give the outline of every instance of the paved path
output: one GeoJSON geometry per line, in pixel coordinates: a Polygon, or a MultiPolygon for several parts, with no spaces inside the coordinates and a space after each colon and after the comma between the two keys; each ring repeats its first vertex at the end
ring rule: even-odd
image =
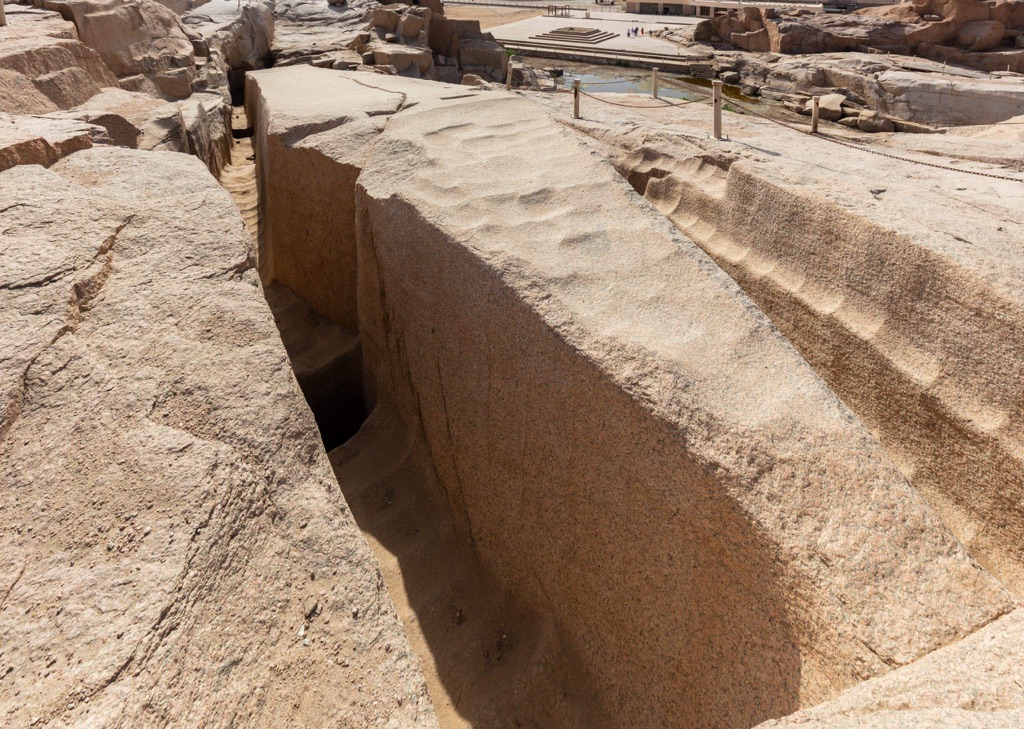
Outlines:
{"type": "Polygon", "coordinates": [[[571,48],[583,51],[602,52],[628,51],[660,55],[678,55],[679,47],[671,42],[654,38],[648,35],[651,30],[664,28],[666,24],[661,18],[621,13],[591,13],[588,20],[583,12],[576,11],[569,17],[536,17],[493,28],[491,31],[499,42],[514,44],[518,42],[541,42],[556,48],[571,48]],[[571,27],[592,28],[613,33],[613,37],[596,44],[579,44],[559,42],[550,42],[535,37],[560,28],[571,27]],[[630,26],[644,28],[645,35],[638,37],[630,37],[625,33],[630,26]]]}

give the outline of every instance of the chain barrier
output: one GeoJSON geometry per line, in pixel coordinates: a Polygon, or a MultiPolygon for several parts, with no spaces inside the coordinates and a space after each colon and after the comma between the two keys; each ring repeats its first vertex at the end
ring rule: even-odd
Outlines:
{"type": "Polygon", "coordinates": [[[634,103],[623,103],[616,101],[611,101],[580,89],[580,94],[591,98],[602,103],[609,103],[613,106],[624,106],[628,109],[664,109],[668,106],[684,106],[689,103],[706,100],[701,98],[692,98],[674,103],[668,99],[662,98],[655,99],[661,104],[640,106],[634,103]]]}
{"type": "Polygon", "coordinates": [[[819,133],[816,136],[838,145],[896,160],[938,169],[952,171],[1000,180],[1024,183],[1024,178],[1013,177],[986,172],[959,168],[918,160],[903,157],[864,147],[819,133]]]}
{"type": "MultiPolygon", "coordinates": [[[[597,86],[614,85],[626,83],[634,83],[644,81],[645,77],[636,76],[638,77],[631,77],[616,81],[592,82],[594,81],[580,82],[585,84],[588,86],[597,86]]],[[[571,81],[574,79],[569,79],[567,80],[571,81]]]]}
{"type": "MultiPolygon", "coordinates": [[[[899,161],[928,167],[995,179],[1024,183],[1024,178],[1013,177],[999,174],[959,168],[905,157],[873,149],[824,134],[819,132],[813,136],[838,145],[883,157],[899,161]]],[[[810,133],[803,129],[770,117],[753,110],[738,102],[729,102],[734,104],[739,108],[746,112],[775,123],[797,132],[810,133]]]]}
{"type": "MultiPolygon", "coordinates": [[[[885,152],[842,140],[823,133],[812,134],[812,136],[844,147],[898,161],[936,169],[956,172],[1005,181],[1024,183],[1024,178],[960,168],[910,158],[885,152]]],[[[655,109],[670,106],[682,106],[707,100],[711,97],[707,94],[703,98],[691,99],[676,103],[661,99],[662,105],[637,105],[611,101],[586,92],[581,89],[580,94],[600,102],[619,107],[642,109],[655,109]]],[[[808,130],[777,119],[755,110],[731,98],[723,103],[733,105],[741,111],[799,133],[810,134],[808,130]]],[[[558,89],[570,93],[572,89],[558,89]]]]}

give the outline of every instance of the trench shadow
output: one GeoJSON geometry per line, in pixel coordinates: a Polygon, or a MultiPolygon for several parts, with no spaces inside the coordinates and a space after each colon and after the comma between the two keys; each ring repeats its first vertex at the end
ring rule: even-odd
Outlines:
{"type": "MultiPolygon", "coordinates": [[[[424,673],[442,727],[617,727],[650,726],[744,729],[799,709],[802,659],[788,609],[791,595],[779,570],[784,560],[722,481],[684,452],[675,425],[660,420],[598,367],[578,356],[510,291],[489,300],[513,313],[513,324],[491,341],[504,353],[503,402],[490,405],[493,413],[516,413],[535,427],[539,476],[498,469],[491,479],[463,473],[461,497],[499,501],[514,483],[531,509],[524,517],[533,532],[545,535],[546,553],[503,554],[471,535],[466,508],[453,508],[452,483],[442,483],[430,444],[450,451],[468,445],[454,441],[442,414],[426,406],[421,422],[410,424],[385,400],[364,417],[359,337],[317,314],[289,290],[270,285],[266,292],[298,379],[316,417],[337,478],[352,513],[375,552],[390,593],[424,673]],[[482,560],[522,562],[524,571],[548,569],[505,590],[482,560]],[[599,429],[587,420],[586,412],[604,413],[599,429]],[[550,362],[563,362],[559,378],[550,377],[550,362]]],[[[454,337],[438,342],[465,357],[483,356],[454,337]]],[[[493,426],[513,433],[522,423],[498,420],[493,426]]],[[[482,310],[467,315],[481,323],[491,318],[482,310]]],[[[507,453],[495,455],[501,464],[518,462],[507,453]]]]}

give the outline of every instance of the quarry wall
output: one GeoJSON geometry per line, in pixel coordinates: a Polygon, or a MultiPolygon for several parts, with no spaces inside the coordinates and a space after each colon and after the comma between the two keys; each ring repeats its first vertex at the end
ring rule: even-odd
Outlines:
{"type": "Polygon", "coordinates": [[[303,209],[304,188],[271,183],[296,163],[337,184],[338,222],[355,227],[306,240],[299,234],[260,236],[260,271],[265,283],[283,282],[323,314],[349,317],[348,286],[354,277],[366,401],[394,408],[416,436],[441,496],[484,568],[501,586],[553,621],[562,648],[585,678],[584,693],[607,723],[747,726],[818,702],[849,686],[912,661],[1010,611],[1015,602],[967,554],[870,435],[735,284],[660,215],[641,201],[612,168],[525,100],[440,84],[306,68],[284,68],[250,75],[248,99],[255,113],[257,158],[266,211],[303,209]],[[289,271],[284,256],[301,258],[306,271],[289,271]],[[309,275],[324,264],[340,278],[309,275]],[[352,217],[340,198],[353,195],[352,217]]]}
{"type": "Polygon", "coordinates": [[[716,260],[740,284],[882,443],[913,485],[925,495],[975,557],[1019,594],[1024,588],[1024,401],[1022,272],[1012,251],[1023,227],[1010,211],[1000,215],[999,208],[1022,196],[1019,183],[994,181],[977,182],[954,172],[941,179],[946,190],[965,184],[990,186],[991,210],[959,205],[955,216],[941,210],[957,199],[919,198],[913,181],[892,177],[885,189],[859,191],[857,183],[816,166],[814,174],[822,178],[809,185],[806,168],[783,161],[761,162],[703,149],[701,145],[653,134],[644,144],[621,154],[616,164],[631,183],[716,260]]]}

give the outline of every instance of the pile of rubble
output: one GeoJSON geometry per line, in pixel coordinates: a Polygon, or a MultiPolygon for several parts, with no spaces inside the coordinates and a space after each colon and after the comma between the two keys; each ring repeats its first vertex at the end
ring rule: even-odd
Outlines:
{"type": "Polygon", "coordinates": [[[485,81],[504,83],[508,65],[508,55],[489,33],[481,32],[479,21],[446,19],[439,0],[430,6],[414,6],[393,4],[371,10],[368,29],[360,34],[350,45],[359,55],[363,64],[381,72],[448,82],[460,83],[467,74],[485,81]]]}
{"type": "Polygon", "coordinates": [[[731,11],[719,17],[703,21],[693,30],[693,43],[710,43],[717,48],[734,47],[745,51],[789,54],[870,51],[919,56],[987,71],[1005,71],[1024,72],[1024,3],[1019,0],[999,0],[990,4],[979,0],[915,0],[897,5],[866,9],[847,15],[820,14],[805,9],[781,10],[750,7],[731,11]]]}

